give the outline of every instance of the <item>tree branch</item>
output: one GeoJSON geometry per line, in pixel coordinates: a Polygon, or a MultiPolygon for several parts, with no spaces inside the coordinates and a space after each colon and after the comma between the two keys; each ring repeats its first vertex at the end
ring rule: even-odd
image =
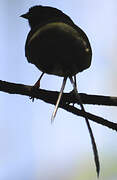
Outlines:
{"type": "MultiPolygon", "coordinates": [[[[89,119],[97,123],[105,126],[112,129],[117,131],[117,123],[114,123],[107,120],[101,117],[94,115],[90,113],[86,112],[87,114],[88,119],[89,119]]],[[[77,108],[73,106],[67,105],[60,105],[60,107],[61,107],[69,112],[70,112],[76,115],[80,116],[85,117],[85,113],[77,108]]]]}
{"type": "MultiPolygon", "coordinates": [[[[43,90],[44,89],[36,89],[32,91],[32,86],[20,84],[12,83],[0,80],[0,91],[12,94],[18,94],[33,97],[37,99],[40,99],[48,103],[52,104],[56,104],[57,98],[58,98],[58,94],[59,92],[43,90]]],[[[80,94],[83,104],[103,105],[112,106],[117,106],[117,97],[105,96],[94,95],[90,95],[82,93],[80,93],[80,94]]],[[[71,93],[63,93],[63,95],[60,103],[60,107],[76,115],[80,116],[85,117],[85,113],[72,105],[69,104],[72,103],[78,103],[73,92],[69,92],[71,93]]],[[[91,120],[95,122],[110,128],[117,131],[117,123],[114,123],[109,121],[105,119],[87,112],[87,117],[91,120]]]]}

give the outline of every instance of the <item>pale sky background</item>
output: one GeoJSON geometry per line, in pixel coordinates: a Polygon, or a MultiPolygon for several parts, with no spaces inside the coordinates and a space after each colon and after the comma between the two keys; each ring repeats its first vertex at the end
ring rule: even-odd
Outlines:
{"type": "MultiPolygon", "coordinates": [[[[91,143],[86,125],[84,119],[73,115],[63,110],[59,109],[53,125],[51,125],[51,116],[55,106],[46,103],[40,100],[36,100],[33,104],[28,97],[17,95],[11,95],[1,92],[0,93],[0,180],[73,180],[88,179],[93,180],[97,179],[96,175],[91,143]]],[[[92,64],[90,68],[77,76],[79,92],[94,94],[117,96],[117,85],[116,85],[117,69],[117,0],[74,0],[70,1],[66,0],[50,1],[27,0],[23,1],[11,0],[0,0],[0,20],[1,24],[0,29],[0,79],[11,82],[32,85],[36,82],[41,73],[35,66],[28,63],[25,57],[24,48],[26,38],[30,29],[26,20],[19,17],[20,15],[26,13],[31,6],[38,5],[46,5],[55,7],[60,9],[71,17],[77,25],[81,27],[86,33],[90,40],[93,52],[92,64]]],[[[93,131],[98,147],[101,166],[100,180],[117,180],[117,133],[107,128],[95,123],[91,123],[93,131]]],[[[117,122],[117,107],[85,106],[88,111],[106,118],[111,121],[117,122]]],[[[60,90],[62,78],[55,76],[45,75],[41,82],[41,88],[52,90],[60,90]]],[[[72,88],[68,80],[65,91],[70,91],[72,88]]]]}

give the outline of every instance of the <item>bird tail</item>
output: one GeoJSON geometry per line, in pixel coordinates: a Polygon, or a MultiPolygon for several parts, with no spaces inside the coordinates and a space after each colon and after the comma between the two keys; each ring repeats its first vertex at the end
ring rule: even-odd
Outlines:
{"type": "Polygon", "coordinates": [[[51,123],[53,123],[55,117],[58,109],[61,98],[66,84],[67,77],[64,77],[61,88],[57,101],[55,107],[54,111],[51,118],[51,123]]]}
{"type": "Polygon", "coordinates": [[[93,135],[93,134],[89,121],[85,110],[81,99],[77,89],[76,82],[76,76],[74,76],[74,80],[73,81],[73,77],[69,77],[70,80],[73,86],[74,91],[76,98],[78,101],[80,105],[81,109],[85,114],[85,120],[87,125],[91,140],[93,151],[94,155],[94,159],[96,167],[97,176],[99,177],[100,168],[100,164],[99,159],[98,152],[94,136],[93,135]]]}

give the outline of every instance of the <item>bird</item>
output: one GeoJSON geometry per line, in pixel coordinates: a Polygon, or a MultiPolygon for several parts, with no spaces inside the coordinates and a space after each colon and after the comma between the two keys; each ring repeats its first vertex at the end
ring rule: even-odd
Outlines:
{"type": "Polygon", "coordinates": [[[35,85],[33,86],[39,88],[41,79],[44,74],[48,74],[63,77],[62,85],[60,91],[52,116],[51,121],[53,122],[57,112],[61,99],[66,83],[67,79],[70,79],[70,81],[73,86],[73,90],[82,110],[85,114],[85,120],[90,134],[96,168],[97,175],[99,176],[100,169],[100,165],[96,143],[93,134],[90,124],[81,99],[77,88],[76,75],[86,69],[90,67],[92,59],[92,49],[88,38],[84,31],[80,27],[75,24],[71,18],[60,10],[54,7],[38,5],[30,8],[28,12],[20,16],[27,19],[31,29],[27,37],[25,47],[25,55],[29,63],[34,64],[42,73],[35,85]]]}

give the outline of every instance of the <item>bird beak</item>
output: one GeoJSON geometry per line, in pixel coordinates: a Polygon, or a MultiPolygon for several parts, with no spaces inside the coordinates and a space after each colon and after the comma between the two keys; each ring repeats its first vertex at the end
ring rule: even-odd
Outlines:
{"type": "Polygon", "coordinates": [[[21,17],[27,19],[29,19],[29,14],[27,13],[20,16],[21,17]]]}

